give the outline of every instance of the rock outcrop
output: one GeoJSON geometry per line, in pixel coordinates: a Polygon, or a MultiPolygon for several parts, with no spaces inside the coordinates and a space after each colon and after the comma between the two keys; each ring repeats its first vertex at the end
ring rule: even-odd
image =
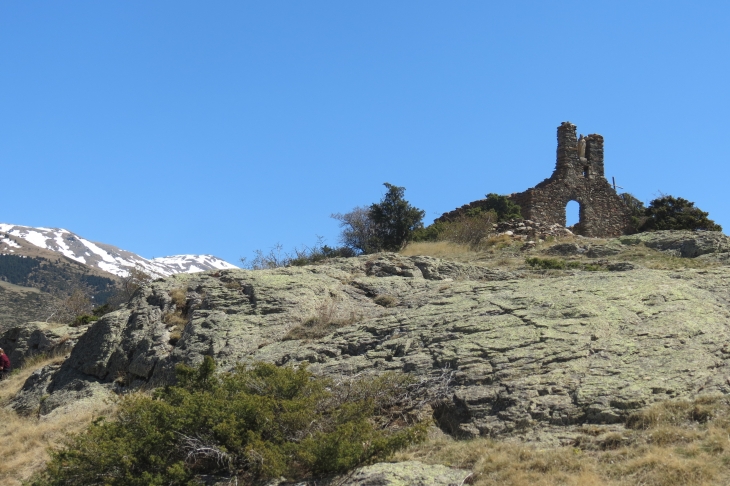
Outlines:
{"type": "Polygon", "coordinates": [[[177,275],[154,282],[139,290],[126,308],[108,315],[92,325],[60,368],[41,370],[30,379],[13,404],[18,410],[45,413],[96,394],[170,382],[176,363],[198,364],[206,354],[214,357],[223,370],[237,363],[261,360],[282,365],[308,362],[313,371],[331,376],[392,370],[426,376],[454,371],[449,398],[434,405],[434,418],[444,431],[457,436],[512,434],[526,438],[560,441],[569,427],[585,423],[618,423],[635,410],[661,399],[730,392],[730,297],[727,290],[730,268],[720,265],[711,268],[676,271],[640,269],[617,272],[509,272],[429,258],[382,254],[334,261],[321,265],[258,271],[236,270],[177,275]],[[322,323],[322,338],[292,339],[294,327],[322,323]],[[178,330],[172,315],[187,323],[178,330]]]}
{"type": "Polygon", "coordinates": [[[22,366],[27,359],[39,355],[50,356],[68,354],[74,347],[78,339],[87,330],[88,325],[76,327],[60,324],[40,322],[31,322],[14,326],[0,336],[0,346],[8,356],[14,368],[22,366]]]}
{"type": "Polygon", "coordinates": [[[441,465],[429,465],[416,461],[405,461],[397,463],[380,463],[358,469],[341,482],[337,483],[346,486],[462,486],[471,474],[469,471],[449,468],[441,465]]]}
{"type": "Polygon", "coordinates": [[[730,238],[722,233],[714,231],[656,231],[621,237],[619,241],[624,245],[635,245],[639,244],[683,258],[693,258],[707,255],[721,258],[730,252],[730,238]]]}

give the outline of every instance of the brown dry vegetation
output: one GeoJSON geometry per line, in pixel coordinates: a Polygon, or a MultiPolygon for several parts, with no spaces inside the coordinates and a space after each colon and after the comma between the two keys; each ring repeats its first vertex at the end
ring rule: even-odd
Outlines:
{"type": "Polygon", "coordinates": [[[163,322],[168,326],[166,326],[170,331],[170,335],[169,342],[174,345],[178,342],[182,335],[182,331],[187,324],[186,307],[187,295],[185,289],[179,288],[177,289],[173,289],[169,294],[175,306],[174,310],[168,313],[163,316],[163,322]]]}
{"type": "Polygon", "coordinates": [[[66,437],[84,429],[97,417],[111,413],[114,405],[104,404],[93,410],[76,411],[65,414],[55,414],[40,419],[34,416],[24,417],[7,408],[8,402],[22,387],[26,379],[35,371],[46,365],[63,362],[63,357],[49,357],[38,356],[28,361],[23,367],[1,382],[0,393],[0,454],[0,483],[4,486],[18,486],[33,473],[41,468],[49,458],[47,449],[61,444],[66,437]]]}
{"type": "MultiPolygon", "coordinates": [[[[526,251],[522,250],[523,242],[505,235],[489,237],[477,248],[446,241],[409,243],[400,253],[405,256],[423,255],[465,263],[471,263],[505,270],[530,269],[524,262],[527,257],[541,256],[545,250],[555,245],[563,243],[576,243],[580,245],[603,245],[608,242],[604,239],[568,237],[538,242],[534,248],[526,251]]],[[[632,246],[626,245],[620,247],[622,251],[616,255],[599,259],[610,262],[633,262],[645,268],[657,270],[676,270],[700,268],[706,268],[712,265],[711,261],[693,258],[681,258],[649,248],[642,244],[632,246]]],[[[589,266],[599,260],[582,256],[570,256],[565,260],[580,262],[589,266]]]]}
{"type": "Polygon", "coordinates": [[[634,414],[627,421],[627,428],[602,426],[584,426],[580,434],[570,446],[546,448],[528,444],[481,439],[462,441],[441,437],[397,455],[397,460],[414,460],[472,470],[471,484],[478,485],[536,486],[541,485],[646,485],[651,486],[714,485],[727,484],[730,477],[730,403],[726,397],[699,397],[694,401],[664,401],[634,414]]]}
{"type": "Polygon", "coordinates": [[[670,255],[647,247],[643,245],[627,246],[625,250],[620,254],[622,260],[627,261],[635,262],[649,269],[664,270],[676,270],[696,268],[706,268],[714,265],[711,261],[702,259],[692,258],[683,258],[670,255]]]}
{"type": "Polygon", "coordinates": [[[282,339],[285,340],[292,340],[297,339],[308,340],[321,338],[341,327],[352,325],[358,321],[359,317],[354,309],[344,308],[341,302],[334,298],[326,300],[319,305],[312,316],[305,319],[299,324],[292,327],[282,339]]]}

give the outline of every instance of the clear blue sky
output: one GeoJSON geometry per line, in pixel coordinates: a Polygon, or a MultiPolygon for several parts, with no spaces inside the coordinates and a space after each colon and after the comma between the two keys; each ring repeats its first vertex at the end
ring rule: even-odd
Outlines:
{"type": "Polygon", "coordinates": [[[67,228],[93,240],[113,244],[148,257],[185,253],[211,253],[232,262],[280,242],[287,248],[314,243],[317,234],[336,245],[339,226],[328,215],[380,200],[384,181],[406,187],[406,198],[427,212],[427,221],[489,192],[508,193],[524,190],[549,176],[554,168],[556,127],[566,119],[578,125],[579,132],[605,136],[606,174],[646,203],[660,192],[686,197],[730,231],[729,174],[730,3],[653,1],[470,2],[384,1],[353,2],[27,1],[0,2],[0,222],[67,228]]]}

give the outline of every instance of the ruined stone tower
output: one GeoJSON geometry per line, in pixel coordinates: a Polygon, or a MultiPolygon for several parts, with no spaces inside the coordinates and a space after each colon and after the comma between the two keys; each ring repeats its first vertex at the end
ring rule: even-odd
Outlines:
{"type": "MultiPolygon", "coordinates": [[[[563,122],[557,129],[557,146],[556,167],[551,177],[524,192],[512,194],[508,197],[521,206],[522,218],[543,224],[553,224],[566,225],[566,206],[571,200],[579,203],[579,223],[574,226],[574,232],[583,236],[600,237],[618,236],[625,233],[629,225],[630,219],[627,207],[604,176],[604,160],[603,137],[597,133],[578,138],[576,134],[576,126],[568,122],[563,122]]],[[[485,200],[479,200],[468,204],[441,216],[437,221],[448,221],[472,208],[484,206],[485,200]]]]}
{"type": "Polygon", "coordinates": [[[579,139],[576,135],[576,126],[567,121],[558,126],[556,167],[551,177],[532,188],[520,193],[512,194],[509,198],[520,205],[523,218],[542,223],[556,223],[564,226],[566,222],[566,206],[569,201],[576,201],[580,204],[579,216],[580,220],[574,229],[576,233],[586,236],[601,237],[622,235],[630,222],[627,207],[604,176],[604,160],[603,137],[595,133],[579,139]]]}

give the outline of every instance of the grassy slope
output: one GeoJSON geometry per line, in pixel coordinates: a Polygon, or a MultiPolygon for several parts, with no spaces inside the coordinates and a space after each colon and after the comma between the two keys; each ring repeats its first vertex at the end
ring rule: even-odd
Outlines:
{"type": "Polygon", "coordinates": [[[726,397],[704,397],[693,401],[668,401],[657,404],[636,415],[629,422],[630,427],[585,426],[582,434],[571,447],[543,448],[536,445],[486,439],[456,441],[447,437],[439,437],[398,454],[395,460],[418,460],[431,464],[440,464],[472,470],[471,484],[520,486],[555,485],[653,485],[657,486],[726,484],[730,473],[730,404],[726,397]]]}
{"type": "Polygon", "coordinates": [[[86,428],[94,418],[110,413],[113,409],[113,405],[105,404],[95,409],[77,410],[64,414],[51,415],[40,419],[34,416],[20,416],[7,407],[9,401],[22,387],[27,378],[35,371],[45,366],[62,362],[63,358],[48,358],[42,357],[26,364],[23,368],[13,372],[9,378],[0,382],[0,440],[0,484],[7,486],[20,486],[22,481],[41,468],[49,458],[47,451],[49,447],[55,447],[61,444],[65,438],[86,428]]]}

